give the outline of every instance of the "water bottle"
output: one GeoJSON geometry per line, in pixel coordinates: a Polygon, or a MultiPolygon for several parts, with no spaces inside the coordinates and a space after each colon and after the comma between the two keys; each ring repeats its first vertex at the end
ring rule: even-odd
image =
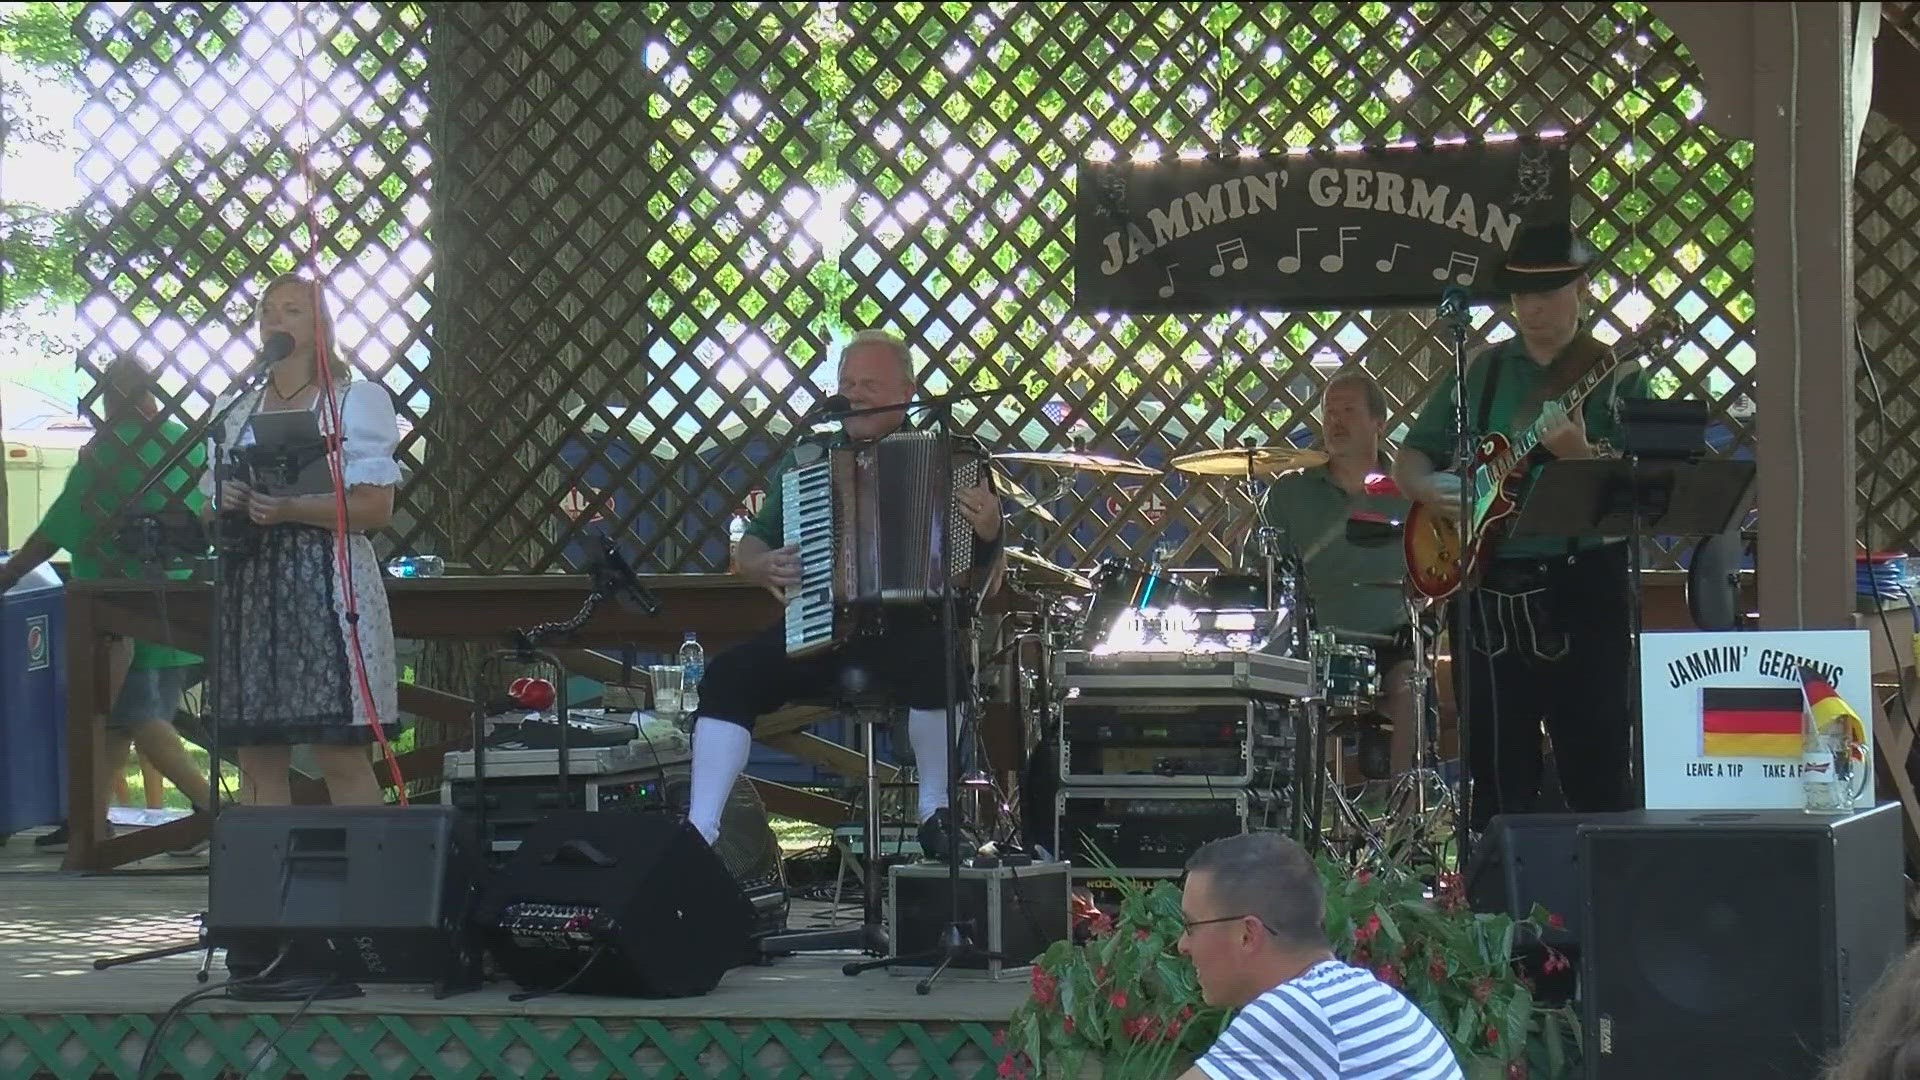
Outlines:
{"type": "Polygon", "coordinates": [[[704,673],[705,661],[704,650],[693,631],[687,631],[678,652],[678,660],[682,670],[682,700],[681,711],[683,715],[692,716],[698,705],[699,685],[704,673]]]}
{"type": "Polygon", "coordinates": [[[1832,747],[1819,731],[1809,715],[1803,722],[1803,752],[1801,770],[1803,793],[1803,809],[1810,814],[1843,814],[1849,811],[1845,781],[1840,774],[1841,763],[1832,747]]]}
{"type": "Polygon", "coordinates": [[[429,578],[442,576],[444,572],[444,560],[438,556],[428,555],[414,556],[399,556],[387,562],[387,570],[390,575],[397,578],[429,578]]]}
{"type": "Polygon", "coordinates": [[[748,518],[743,514],[735,514],[730,520],[728,529],[729,543],[729,566],[730,572],[737,572],[738,566],[738,548],[746,533],[748,525],[748,518]]]}

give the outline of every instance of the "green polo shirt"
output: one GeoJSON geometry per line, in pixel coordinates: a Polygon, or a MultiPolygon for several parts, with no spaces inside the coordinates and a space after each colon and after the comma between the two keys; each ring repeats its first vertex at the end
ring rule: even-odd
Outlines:
{"type": "MultiPolygon", "coordinates": [[[[1404,582],[1407,567],[1403,544],[1397,540],[1354,544],[1346,539],[1346,523],[1354,513],[1365,510],[1397,522],[1404,520],[1410,503],[1402,497],[1366,494],[1350,495],[1334,482],[1327,467],[1318,466],[1278,477],[1270,488],[1263,506],[1264,519],[1280,531],[1281,542],[1308,554],[1305,563],[1306,583],[1319,625],[1325,629],[1373,634],[1390,634],[1407,622],[1402,589],[1370,586],[1367,582],[1404,582]]],[[[1257,535],[1249,537],[1246,551],[1250,565],[1257,553],[1257,535]]]]}
{"type": "MultiPolygon", "coordinates": [[[[1481,404],[1488,378],[1497,368],[1499,376],[1484,429],[1510,434],[1522,429],[1537,416],[1537,409],[1522,418],[1515,413],[1543,385],[1547,370],[1532,360],[1518,336],[1481,352],[1469,365],[1467,403],[1473,424],[1482,427],[1481,404]]],[[[1440,382],[1408,432],[1404,444],[1425,454],[1439,471],[1452,468],[1455,437],[1455,378],[1450,373],[1440,382]]],[[[1619,399],[1651,397],[1650,378],[1638,361],[1623,364],[1612,377],[1589,394],[1582,409],[1589,442],[1621,443],[1621,429],[1614,415],[1614,402],[1619,399]]],[[[1569,540],[1540,537],[1503,540],[1491,554],[1496,558],[1539,558],[1567,553],[1569,540]]],[[[1520,490],[1521,504],[1552,455],[1542,447],[1533,457],[1520,490]]],[[[1607,541],[1601,538],[1584,538],[1572,543],[1578,548],[1598,547],[1607,541]]]]}
{"type": "MultiPolygon", "coordinates": [[[[167,506],[167,491],[180,496],[195,514],[203,501],[193,480],[204,467],[204,448],[197,446],[134,506],[129,502],[146,481],[150,470],[166,459],[189,434],[185,426],[166,420],[153,429],[138,421],[121,421],[102,428],[81,456],[36,532],[71,554],[70,575],[74,580],[140,576],[142,567],[112,542],[115,515],[158,512],[167,506]]],[[[131,667],[141,669],[185,666],[201,662],[194,654],[159,645],[136,641],[131,667]]],[[[167,576],[181,580],[191,576],[190,570],[170,571],[167,576]]]]}

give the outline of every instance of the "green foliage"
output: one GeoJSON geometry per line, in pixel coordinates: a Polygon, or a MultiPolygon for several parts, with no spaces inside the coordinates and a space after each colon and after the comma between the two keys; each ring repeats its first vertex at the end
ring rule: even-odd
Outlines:
{"type": "MultiPolygon", "coordinates": [[[[1325,924],[1333,954],[1400,989],[1444,1034],[1469,1077],[1507,1068],[1538,1080],[1558,1080],[1578,1074],[1580,1023],[1571,1008],[1542,1006],[1516,964],[1516,948],[1536,939],[1557,917],[1537,906],[1525,920],[1468,910],[1456,875],[1440,874],[1437,890],[1429,891],[1421,879],[1399,868],[1356,872],[1328,858],[1317,861],[1326,895],[1325,924]]],[[[1113,918],[1076,903],[1076,921],[1086,924],[1090,936],[1082,943],[1064,941],[1053,944],[1034,966],[1029,999],[1013,1014],[1001,1076],[1076,1076],[1088,1056],[1097,1056],[1107,1080],[1161,1080],[1176,1073],[1175,1065],[1202,1054],[1231,1020],[1230,1011],[1205,1005],[1192,964],[1176,950],[1183,928],[1180,889],[1165,880],[1148,886],[1116,876],[1122,899],[1113,918]]],[[[1566,959],[1550,952],[1549,965],[1565,964],[1566,959]]]]}

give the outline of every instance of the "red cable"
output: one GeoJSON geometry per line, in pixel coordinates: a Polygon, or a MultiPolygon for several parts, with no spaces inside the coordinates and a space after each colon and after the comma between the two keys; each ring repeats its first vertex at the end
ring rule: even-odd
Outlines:
{"type": "Polygon", "coordinates": [[[392,780],[399,806],[409,805],[402,774],[375,705],[361,647],[357,600],[353,584],[343,463],[344,432],[342,428],[339,401],[331,375],[331,341],[326,339],[318,248],[320,225],[315,204],[317,189],[310,153],[315,141],[311,126],[309,66],[305,12],[306,2],[296,4],[296,38],[300,41],[299,76],[302,124],[309,125],[306,150],[297,152],[297,165],[305,185],[304,204],[309,231],[307,262],[315,276],[313,298],[315,364],[331,431],[326,457],[332,479],[335,515],[335,552],[338,587],[344,599],[346,628],[350,639],[349,659],[354,671],[355,685],[392,780]]]}

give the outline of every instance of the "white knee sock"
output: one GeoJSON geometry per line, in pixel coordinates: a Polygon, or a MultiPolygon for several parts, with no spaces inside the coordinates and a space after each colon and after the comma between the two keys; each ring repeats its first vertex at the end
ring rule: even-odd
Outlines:
{"type": "Polygon", "coordinates": [[[947,738],[947,716],[945,710],[910,709],[908,713],[908,736],[918,769],[919,815],[923,822],[948,804],[948,786],[949,748],[947,738]]]}
{"type": "Polygon", "coordinates": [[[748,762],[751,749],[751,735],[747,728],[732,722],[700,716],[694,726],[689,819],[710,844],[717,842],[722,814],[734,784],[748,762]]]}

